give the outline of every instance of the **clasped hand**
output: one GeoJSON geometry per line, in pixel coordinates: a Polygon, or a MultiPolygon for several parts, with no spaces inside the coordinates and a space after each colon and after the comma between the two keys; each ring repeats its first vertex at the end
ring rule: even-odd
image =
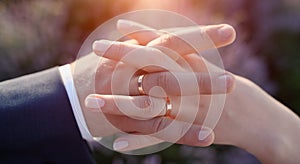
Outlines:
{"type": "Polygon", "coordinates": [[[119,137],[115,140],[114,149],[120,151],[126,151],[140,148],[158,143],[162,141],[198,146],[208,146],[214,142],[214,131],[212,130],[216,125],[219,118],[213,123],[208,123],[203,126],[205,119],[208,114],[209,108],[212,102],[212,95],[223,95],[230,92],[233,88],[235,83],[234,76],[223,69],[207,61],[198,54],[206,50],[212,49],[230,44],[235,38],[235,31],[230,25],[221,25],[186,27],[171,29],[165,29],[173,32],[162,32],[131,21],[124,20],[120,20],[117,25],[118,29],[132,39],[122,42],[103,40],[95,41],[93,45],[94,55],[98,55],[100,61],[93,76],[95,81],[95,93],[85,93],[89,94],[84,100],[83,110],[89,130],[93,136],[98,137],[108,136],[118,132],[125,132],[128,134],[119,137]],[[139,87],[138,81],[142,74],[143,77],[139,87]],[[121,145],[117,143],[123,141],[128,143],[121,145]],[[172,106],[167,112],[168,105],[172,106]],[[143,93],[139,90],[142,86],[143,93]],[[167,98],[170,104],[167,104],[166,99],[167,98]]]}

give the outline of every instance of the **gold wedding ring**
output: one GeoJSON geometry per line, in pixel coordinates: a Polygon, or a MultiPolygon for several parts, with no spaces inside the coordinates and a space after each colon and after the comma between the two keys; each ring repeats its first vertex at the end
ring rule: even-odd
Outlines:
{"type": "Polygon", "coordinates": [[[145,95],[145,93],[143,89],[143,85],[142,87],[144,75],[140,75],[138,78],[138,90],[140,95],[145,95]]]}
{"type": "Polygon", "coordinates": [[[165,98],[166,102],[166,111],[165,116],[173,118],[171,115],[172,105],[170,100],[169,97],[167,97],[165,98]]]}
{"type": "MultiPolygon", "coordinates": [[[[165,98],[166,104],[165,108],[166,108],[165,116],[173,118],[171,115],[172,105],[170,100],[169,97],[167,97],[165,98]]],[[[138,85],[138,90],[140,95],[145,95],[145,92],[142,85],[143,83],[144,75],[140,75],[139,77],[138,75],[138,83],[137,81],[138,85]]]]}

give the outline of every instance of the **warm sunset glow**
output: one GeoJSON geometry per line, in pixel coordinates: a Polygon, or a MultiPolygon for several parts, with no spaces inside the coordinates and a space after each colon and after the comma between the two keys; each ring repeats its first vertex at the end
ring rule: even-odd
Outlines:
{"type": "MultiPolygon", "coordinates": [[[[130,39],[137,45],[140,36],[135,41],[133,36],[125,36],[121,31],[115,30],[122,14],[137,13],[137,10],[153,9],[171,11],[179,14],[201,26],[221,24],[228,24],[236,30],[236,38],[233,43],[227,46],[218,48],[225,70],[246,78],[250,80],[280,102],[292,109],[299,117],[300,113],[300,0],[65,0],[61,1],[57,0],[0,0],[0,79],[3,92],[2,96],[6,101],[7,97],[6,91],[10,91],[11,87],[3,87],[17,77],[57,66],[61,66],[76,61],[76,55],[80,52],[84,55],[92,51],[92,42],[114,37],[121,41],[130,39]],[[92,32],[101,26],[108,27],[93,38],[89,39],[92,32]],[[108,22],[112,22],[109,27],[104,25],[108,22]],[[80,51],[82,47],[87,47],[85,51],[80,51]],[[85,40],[90,41],[85,45],[85,40]],[[3,82],[10,79],[11,81],[3,82]]],[[[259,163],[255,157],[245,151],[250,149],[219,145],[206,148],[177,145],[159,153],[141,156],[122,155],[97,145],[100,151],[93,155],[99,163],[145,163],[149,164],[176,163],[259,163]]],[[[34,158],[38,155],[43,155],[42,159],[53,153],[43,153],[37,150],[49,150],[45,145],[53,145],[47,139],[39,138],[45,136],[44,131],[40,132],[33,131],[29,133],[4,134],[0,137],[5,137],[11,142],[12,146],[2,147],[4,143],[0,143],[1,154],[0,159],[0,164],[7,153],[14,160],[14,152],[20,159],[20,164],[29,155],[34,158]],[[29,141],[28,149],[24,147],[26,138],[30,141],[31,137],[24,137],[21,135],[38,135],[38,140],[43,143],[29,141]],[[16,146],[22,146],[22,151],[12,149],[16,146]],[[16,136],[16,140],[10,137],[16,136]]],[[[58,78],[48,80],[38,87],[29,90],[28,94],[22,90],[10,99],[8,112],[3,112],[2,106],[7,102],[0,102],[0,113],[17,113],[17,108],[25,112],[31,111],[33,106],[37,107],[37,113],[26,113],[14,118],[4,116],[15,126],[18,121],[22,130],[31,130],[31,126],[25,127],[26,123],[19,119],[24,116],[35,121],[44,109],[39,106],[40,101],[24,95],[33,94],[45,100],[49,95],[51,84],[61,84],[52,80],[63,80],[58,78]],[[30,100],[27,107],[14,105],[22,104],[24,101],[14,101],[20,98],[26,98],[30,100]],[[34,89],[40,89],[47,92],[46,98],[34,89]]],[[[273,130],[281,133],[268,134],[263,131],[262,135],[267,137],[284,139],[285,142],[275,142],[281,145],[273,145],[286,155],[288,151],[298,147],[300,139],[299,133],[291,127],[297,123],[285,124],[289,122],[281,119],[282,114],[276,114],[278,118],[266,113],[261,115],[253,114],[254,118],[263,121],[264,116],[274,122],[267,125],[275,125],[273,130]],[[298,133],[294,142],[289,143],[283,132],[290,131],[292,135],[298,133]],[[290,148],[284,149],[281,144],[285,144],[290,148]],[[284,131],[279,131],[278,127],[282,127],[284,131]]],[[[252,96],[253,91],[245,88],[247,92],[238,94],[232,101],[226,101],[226,105],[230,102],[235,102],[240,109],[251,107],[250,111],[283,111],[264,108],[252,107],[253,106],[265,101],[259,98],[259,103],[252,101],[257,96],[252,96]],[[244,100],[249,101],[249,105],[242,105],[243,101],[237,99],[246,96],[244,100]]],[[[163,25],[172,22],[178,23],[176,27],[183,25],[177,18],[171,17],[154,16],[152,12],[150,17],[143,15],[138,18],[147,26],[158,29],[163,25]]],[[[241,139],[251,127],[255,128],[272,129],[250,118],[248,112],[242,112],[240,116],[227,112],[224,117],[235,116],[244,120],[250,120],[257,125],[250,124],[244,127],[240,124],[233,124],[241,127],[241,139]]],[[[62,117],[65,121],[71,120],[73,125],[75,120],[61,115],[55,116],[51,113],[41,118],[50,118],[49,123],[58,123],[50,119],[62,117]]],[[[95,59],[80,65],[84,68],[92,67],[92,63],[98,61],[100,57],[93,54],[95,59]]],[[[99,81],[109,84],[109,73],[99,75],[99,81]]],[[[29,81],[16,83],[16,88],[42,80],[38,79],[29,81]]],[[[91,86],[88,80],[97,78],[82,78],[74,81],[81,81],[85,83],[79,86],[91,86]],[[89,79],[85,81],[81,79],[89,79]]],[[[76,145],[71,144],[51,152],[64,151],[66,147],[78,154],[72,146],[76,145]]],[[[216,139],[222,134],[229,134],[228,138],[232,137],[237,131],[229,132],[225,130],[216,135],[216,139]]],[[[5,123],[2,127],[6,128],[9,133],[16,130],[5,123]]],[[[282,157],[281,155],[270,155],[270,151],[264,151],[269,158],[282,157]]],[[[53,96],[54,100],[44,101],[53,104],[58,103],[58,98],[53,96]]],[[[51,136],[57,138],[63,137],[68,128],[60,134],[51,136]]],[[[139,58],[138,64],[150,61],[144,58],[139,58]]],[[[116,82],[122,83],[132,77],[121,80],[116,76],[116,82]]],[[[108,91],[111,87],[104,88],[104,93],[108,95],[113,94],[108,91]]],[[[145,46],[150,40],[141,40],[140,45],[145,46]]],[[[96,74],[106,69],[111,69],[111,65],[108,64],[96,74]]],[[[259,145],[253,149],[261,150],[266,147],[259,145]]],[[[90,69],[86,69],[85,73],[79,72],[85,75],[90,75],[90,69]]],[[[136,74],[149,73],[145,71],[136,70],[136,74]]],[[[200,35],[188,35],[197,40],[200,35]]],[[[175,48],[182,48],[181,43],[176,43],[175,48]]],[[[119,75],[129,75],[127,73],[121,70],[119,75]]],[[[131,22],[136,17],[126,17],[131,22]]],[[[63,84],[53,88],[63,89],[63,84]]],[[[51,130],[59,132],[60,126],[51,130]]],[[[226,35],[221,29],[217,34],[226,35]]],[[[135,93],[132,97],[141,96],[142,94],[135,93]]],[[[68,142],[71,137],[61,139],[68,142]]],[[[169,40],[168,35],[162,35],[167,37],[161,40],[169,40]]],[[[42,128],[43,124],[33,125],[42,128]]],[[[140,132],[132,129],[133,134],[140,132]]],[[[137,86],[132,88],[138,89],[139,85],[135,82],[137,86]]],[[[158,32],[151,35],[157,37],[158,32]]],[[[95,127],[102,124],[94,123],[95,127]]],[[[200,54],[205,58],[205,52],[200,54]]],[[[292,151],[297,156],[298,151],[292,151]]],[[[194,62],[195,67],[200,63],[194,62]]],[[[196,61],[192,57],[189,61],[196,61]]],[[[61,102],[68,105],[70,102],[61,102]]],[[[128,94],[121,94],[115,94],[123,96],[128,94]]],[[[130,28],[133,24],[127,24],[130,28]]],[[[47,108],[53,108],[47,104],[47,108]]],[[[102,132],[110,132],[109,129],[102,132]]],[[[174,27],[172,23],[169,27],[174,27]]],[[[260,134],[256,132],[252,135],[260,134]]],[[[119,137],[117,133],[114,137],[119,137]]],[[[173,104],[172,108],[177,106],[173,104]]]]}

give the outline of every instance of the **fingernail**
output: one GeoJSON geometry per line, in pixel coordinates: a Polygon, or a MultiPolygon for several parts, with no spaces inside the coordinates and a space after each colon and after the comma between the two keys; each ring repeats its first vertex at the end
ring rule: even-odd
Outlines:
{"type": "Polygon", "coordinates": [[[114,43],[108,40],[98,40],[100,41],[95,41],[93,44],[93,51],[98,54],[104,54],[109,48],[109,47],[114,43]]]}
{"type": "Polygon", "coordinates": [[[202,141],[204,140],[210,135],[211,131],[210,129],[202,128],[199,133],[198,138],[201,142],[202,141]]]}
{"type": "Polygon", "coordinates": [[[100,108],[104,106],[105,102],[103,99],[89,96],[89,98],[88,96],[85,100],[85,106],[89,108],[99,109],[100,108]]]}
{"type": "Polygon", "coordinates": [[[122,19],[121,19],[117,21],[117,25],[118,27],[123,29],[123,28],[127,29],[125,28],[132,28],[130,27],[134,26],[135,23],[131,21],[122,19]]]}
{"type": "Polygon", "coordinates": [[[139,31],[144,30],[146,30],[157,31],[147,26],[130,20],[121,19],[117,21],[117,26],[119,29],[120,30],[124,32],[130,33],[139,31]]]}
{"type": "Polygon", "coordinates": [[[222,88],[225,89],[231,88],[231,87],[233,83],[233,77],[231,75],[225,74],[226,75],[222,75],[218,77],[218,79],[220,86],[224,87],[222,88]]]}
{"type": "Polygon", "coordinates": [[[118,142],[114,142],[113,145],[113,149],[116,150],[121,150],[127,147],[128,147],[129,143],[128,145],[128,141],[116,141],[118,142]]]}
{"type": "Polygon", "coordinates": [[[227,25],[223,25],[222,27],[218,29],[218,32],[219,36],[220,36],[224,39],[228,39],[233,34],[233,30],[231,26],[227,25]]]}

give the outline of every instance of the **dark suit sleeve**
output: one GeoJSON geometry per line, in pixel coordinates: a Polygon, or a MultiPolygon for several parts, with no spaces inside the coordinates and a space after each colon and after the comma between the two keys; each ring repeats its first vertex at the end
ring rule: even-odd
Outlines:
{"type": "Polygon", "coordinates": [[[41,72],[6,81],[0,83],[0,163],[88,163],[94,163],[90,151],[86,143],[81,136],[74,117],[69,100],[60,76],[58,68],[54,68],[41,72]]]}

